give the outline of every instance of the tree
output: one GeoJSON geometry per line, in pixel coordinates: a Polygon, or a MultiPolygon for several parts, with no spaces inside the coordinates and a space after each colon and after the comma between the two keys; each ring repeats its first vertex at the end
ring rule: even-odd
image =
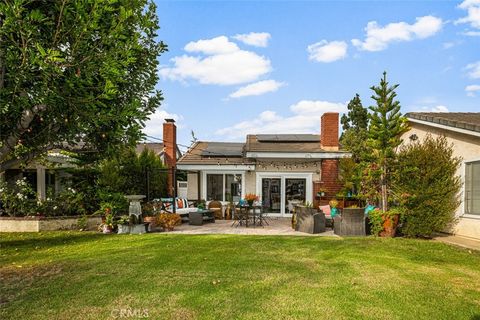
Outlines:
{"type": "Polygon", "coordinates": [[[388,211],[389,187],[389,183],[388,179],[389,175],[390,165],[395,156],[395,151],[402,141],[400,136],[408,130],[407,120],[402,115],[400,111],[400,102],[395,99],[397,95],[395,91],[399,85],[388,86],[386,72],[384,72],[379,86],[373,86],[370,88],[374,93],[371,98],[376,101],[376,105],[368,107],[371,112],[369,116],[370,120],[370,126],[368,132],[368,140],[369,144],[374,151],[374,156],[376,157],[380,172],[381,206],[383,212],[388,211]]]}
{"type": "Polygon", "coordinates": [[[453,149],[445,137],[434,138],[429,134],[422,142],[416,141],[401,147],[398,156],[398,168],[394,177],[394,192],[406,208],[404,219],[403,233],[408,236],[418,236],[429,237],[435,232],[444,231],[455,219],[455,212],[460,203],[459,197],[461,181],[457,171],[462,159],[453,156],[453,149]]]}
{"type": "Polygon", "coordinates": [[[160,158],[152,150],[144,149],[141,154],[137,155],[134,149],[128,148],[119,153],[117,156],[102,161],[99,165],[98,187],[106,193],[137,194],[146,195],[148,199],[165,197],[167,194],[167,171],[160,158]]]}
{"type": "Polygon", "coordinates": [[[144,123],[160,104],[162,100],[161,91],[156,91],[158,56],[166,50],[166,44],[156,41],[156,31],[159,27],[154,3],[148,0],[77,0],[73,1],[31,0],[7,0],[0,3],[0,172],[20,163],[28,161],[54,148],[87,150],[101,156],[110,154],[123,144],[133,145],[140,137],[144,123]]]}
{"type": "Polygon", "coordinates": [[[352,158],[345,158],[340,160],[340,181],[344,186],[343,191],[346,195],[350,190],[356,195],[361,188],[361,181],[365,164],[364,162],[368,160],[371,156],[371,151],[367,145],[368,131],[367,132],[369,121],[368,114],[368,110],[363,107],[360,97],[357,93],[350,101],[347,106],[348,112],[342,116],[341,120],[343,131],[340,140],[343,148],[351,152],[352,158]]]}
{"type": "Polygon", "coordinates": [[[344,131],[348,130],[353,127],[356,130],[367,129],[369,120],[368,115],[368,110],[363,107],[359,94],[357,93],[354,98],[351,99],[347,106],[348,112],[342,116],[341,121],[342,127],[344,131]]]}

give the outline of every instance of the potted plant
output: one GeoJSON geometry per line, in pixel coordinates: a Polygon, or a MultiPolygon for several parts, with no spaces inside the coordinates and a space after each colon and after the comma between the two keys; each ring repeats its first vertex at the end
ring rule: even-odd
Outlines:
{"type": "Polygon", "coordinates": [[[317,193],[317,197],[325,197],[326,195],[327,190],[324,188],[320,188],[317,193]]]}
{"type": "Polygon", "coordinates": [[[331,210],[331,217],[333,218],[339,213],[337,208],[339,203],[338,202],[336,199],[333,199],[329,201],[329,203],[331,210]]]}
{"type": "Polygon", "coordinates": [[[118,226],[117,233],[120,234],[126,234],[130,233],[130,221],[128,216],[124,215],[125,216],[121,216],[119,220],[117,222],[117,228],[118,226]]]}
{"type": "Polygon", "coordinates": [[[157,224],[161,227],[166,231],[173,231],[175,226],[181,223],[181,219],[180,215],[171,213],[160,213],[157,217],[157,224]]]}
{"type": "Polygon", "coordinates": [[[383,237],[394,237],[396,233],[397,228],[400,218],[404,214],[404,209],[400,207],[396,207],[384,212],[377,208],[369,212],[369,217],[371,228],[372,234],[377,235],[383,237]]]}
{"type": "Polygon", "coordinates": [[[112,233],[115,226],[114,215],[108,210],[107,209],[105,216],[104,221],[100,226],[103,233],[106,234],[112,233]]]}
{"type": "Polygon", "coordinates": [[[154,230],[156,227],[156,216],[161,210],[161,202],[159,201],[153,200],[152,202],[148,202],[144,204],[142,209],[143,219],[144,222],[149,224],[149,230],[154,230]]]}
{"type": "Polygon", "coordinates": [[[245,199],[247,202],[250,208],[251,207],[252,207],[255,201],[258,201],[258,196],[252,193],[248,193],[250,194],[246,194],[245,199]]]}

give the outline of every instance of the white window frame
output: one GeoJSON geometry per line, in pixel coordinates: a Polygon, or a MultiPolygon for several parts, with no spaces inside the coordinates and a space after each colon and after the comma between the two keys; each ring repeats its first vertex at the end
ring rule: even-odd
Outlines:
{"type": "Polygon", "coordinates": [[[309,202],[313,202],[313,173],[303,173],[281,172],[256,172],[256,186],[257,194],[259,197],[259,201],[262,201],[262,178],[281,178],[281,206],[280,213],[270,213],[269,215],[275,216],[290,217],[293,215],[286,212],[286,207],[285,203],[286,197],[285,191],[286,183],[285,179],[306,179],[305,201],[309,202]]]}
{"type": "Polygon", "coordinates": [[[236,171],[216,170],[210,170],[206,171],[202,171],[202,193],[201,191],[202,199],[209,201],[207,198],[207,174],[221,174],[223,175],[222,186],[222,198],[224,199],[219,201],[224,202],[228,202],[228,200],[223,198],[225,198],[225,175],[231,174],[236,175],[234,174],[241,175],[242,179],[241,188],[241,197],[242,199],[245,195],[245,171],[236,171]]]}
{"type": "Polygon", "coordinates": [[[467,164],[478,162],[480,162],[480,158],[478,158],[469,160],[463,162],[463,166],[462,170],[463,174],[462,185],[462,206],[461,210],[462,214],[461,216],[464,218],[469,218],[476,219],[480,220],[480,214],[476,214],[466,213],[466,170],[467,164]]]}

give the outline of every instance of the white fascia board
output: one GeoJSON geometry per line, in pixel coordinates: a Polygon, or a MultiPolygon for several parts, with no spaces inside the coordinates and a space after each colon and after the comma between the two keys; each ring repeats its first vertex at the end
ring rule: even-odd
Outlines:
{"type": "Polygon", "coordinates": [[[178,170],[198,170],[203,171],[214,170],[218,171],[219,170],[241,170],[250,171],[255,170],[255,165],[245,165],[237,164],[239,165],[231,164],[227,164],[229,165],[223,164],[218,165],[216,164],[177,164],[177,166],[176,166],[178,170]]]}
{"type": "Polygon", "coordinates": [[[343,152],[327,152],[315,153],[293,152],[247,152],[246,155],[247,158],[267,158],[290,159],[331,159],[346,158],[351,157],[351,153],[343,152]]]}
{"type": "Polygon", "coordinates": [[[473,131],[455,127],[445,125],[427,121],[415,119],[413,118],[408,118],[408,121],[415,123],[421,124],[432,127],[439,128],[446,130],[457,132],[465,134],[472,136],[480,137],[480,132],[473,131]]]}

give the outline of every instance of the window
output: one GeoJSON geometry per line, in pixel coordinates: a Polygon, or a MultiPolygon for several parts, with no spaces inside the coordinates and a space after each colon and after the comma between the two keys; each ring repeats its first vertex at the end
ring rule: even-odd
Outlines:
{"type": "Polygon", "coordinates": [[[223,201],[230,201],[237,202],[241,199],[242,195],[242,174],[206,174],[206,197],[208,201],[212,200],[223,201]]]}
{"type": "Polygon", "coordinates": [[[466,163],[465,188],[465,213],[470,214],[480,214],[480,161],[476,161],[474,162],[466,163]]]}

